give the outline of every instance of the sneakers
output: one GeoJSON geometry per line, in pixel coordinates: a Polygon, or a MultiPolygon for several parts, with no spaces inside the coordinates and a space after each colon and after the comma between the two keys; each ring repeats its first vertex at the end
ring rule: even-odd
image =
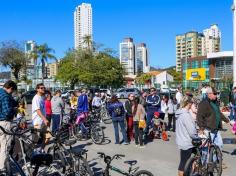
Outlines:
{"type": "Polygon", "coordinates": [[[141,145],[139,148],[142,149],[147,147],[145,145],[141,145]]]}
{"type": "Polygon", "coordinates": [[[129,145],[129,143],[128,142],[124,142],[124,145],[129,145]]]}
{"type": "Polygon", "coordinates": [[[138,147],[140,145],[136,144],[135,147],[138,147]]]}

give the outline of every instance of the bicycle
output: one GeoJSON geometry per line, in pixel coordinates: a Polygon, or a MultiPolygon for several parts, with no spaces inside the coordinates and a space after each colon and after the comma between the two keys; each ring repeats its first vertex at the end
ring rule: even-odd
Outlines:
{"type": "Polygon", "coordinates": [[[32,150],[35,148],[33,142],[25,134],[31,131],[32,131],[32,129],[28,129],[21,131],[23,132],[18,132],[18,130],[17,126],[13,126],[10,131],[6,131],[1,125],[0,127],[1,131],[7,135],[11,135],[12,136],[12,140],[10,146],[9,154],[7,159],[6,162],[6,175],[9,176],[17,175],[24,176],[37,176],[50,175],[59,176],[61,175],[57,170],[52,167],[51,168],[52,160],[52,155],[43,153],[36,151],[31,152],[30,151],[31,155],[29,155],[29,152],[25,151],[25,145],[30,145],[30,146],[32,150]],[[20,149],[22,154],[22,158],[17,160],[14,155],[14,151],[16,139],[17,137],[20,145],[20,149]],[[40,166],[43,169],[39,170],[40,166]]]}
{"type": "Polygon", "coordinates": [[[107,108],[106,107],[106,103],[103,103],[101,107],[100,114],[102,122],[106,123],[104,124],[108,124],[112,123],[112,119],[109,113],[108,112],[107,108]]]}
{"type": "Polygon", "coordinates": [[[48,149],[47,153],[52,154],[54,162],[56,165],[55,167],[62,173],[67,176],[72,176],[76,175],[81,176],[81,175],[86,176],[86,175],[90,176],[94,175],[93,174],[89,165],[87,161],[87,150],[81,150],[80,152],[74,151],[72,147],[76,142],[76,140],[65,140],[61,138],[61,134],[62,133],[58,132],[54,135],[54,142],[52,146],[48,148],[48,149]],[[64,145],[68,147],[69,147],[68,151],[64,146],[64,145]],[[86,157],[83,156],[86,155],[86,157]]]}
{"type": "Polygon", "coordinates": [[[209,131],[208,136],[205,140],[205,138],[196,138],[192,139],[192,144],[193,144],[195,149],[196,149],[195,155],[190,157],[187,162],[185,166],[184,172],[184,176],[193,176],[198,174],[204,176],[214,176],[216,173],[216,176],[221,176],[222,172],[222,153],[220,149],[214,142],[217,136],[217,130],[212,132],[215,134],[212,140],[211,136],[209,131]],[[208,150],[206,152],[205,148],[206,149],[208,150]]]}
{"type": "Polygon", "coordinates": [[[145,170],[139,170],[139,167],[133,168],[133,166],[137,164],[137,162],[136,160],[130,161],[125,161],[124,163],[129,165],[129,167],[128,171],[124,171],[118,168],[111,165],[111,162],[115,159],[120,159],[124,157],[125,157],[125,155],[119,154],[114,155],[113,157],[109,156],[104,153],[100,152],[98,152],[99,157],[104,159],[105,164],[106,162],[106,167],[102,174],[104,176],[110,176],[110,172],[108,171],[114,171],[122,175],[127,176],[152,176],[154,175],[150,172],[145,170]]]}

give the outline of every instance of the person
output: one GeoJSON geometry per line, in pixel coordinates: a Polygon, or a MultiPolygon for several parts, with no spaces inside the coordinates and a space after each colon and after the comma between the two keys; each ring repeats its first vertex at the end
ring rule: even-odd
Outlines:
{"type": "Polygon", "coordinates": [[[26,114],[27,114],[26,111],[25,105],[22,101],[21,103],[20,101],[19,106],[17,110],[17,114],[16,119],[18,122],[24,118],[25,118],[26,114]]]}
{"type": "Polygon", "coordinates": [[[235,121],[236,119],[236,87],[234,87],[231,95],[230,96],[230,120],[231,120],[235,121]]]}
{"type": "Polygon", "coordinates": [[[183,97],[183,96],[181,92],[181,88],[179,87],[176,94],[177,106],[178,109],[180,106],[181,101],[183,97]]]}
{"type": "Polygon", "coordinates": [[[172,96],[171,95],[170,99],[169,99],[167,104],[168,110],[167,109],[168,115],[168,130],[171,131],[175,132],[175,110],[176,112],[174,101],[172,96]]]}
{"type": "Polygon", "coordinates": [[[202,90],[201,88],[202,100],[205,100],[207,97],[207,91],[206,93],[207,89],[207,85],[205,85],[207,84],[203,85],[202,90]]]}
{"type": "Polygon", "coordinates": [[[161,106],[160,117],[163,121],[165,118],[168,114],[168,105],[169,97],[167,95],[163,95],[162,101],[161,102],[161,106]]]}
{"type": "Polygon", "coordinates": [[[51,102],[52,108],[52,131],[53,133],[57,131],[60,127],[60,125],[62,118],[62,113],[65,107],[65,105],[61,97],[61,91],[56,89],[55,94],[52,98],[51,102]]]}
{"type": "Polygon", "coordinates": [[[52,113],[51,98],[51,93],[47,93],[45,96],[45,104],[46,114],[46,118],[49,122],[50,125],[51,121],[52,113]]]}
{"type": "Polygon", "coordinates": [[[196,116],[197,121],[197,125],[198,125],[200,130],[199,133],[199,134],[203,135],[208,135],[210,131],[210,133],[212,140],[215,136],[214,132],[218,131],[216,137],[214,141],[216,145],[218,145],[222,150],[223,144],[223,143],[221,135],[219,130],[222,129],[222,121],[223,121],[229,124],[229,119],[224,116],[221,112],[218,105],[217,104],[216,100],[217,96],[217,91],[212,87],[208,87],[206,93],[207,91],[207,97],[205,100],[201,101],[198,107],[197,114],[197,118],[196,116]]]}
{"type": "Polygon", "coordinates": [[[99,93],[95,93],[95,95],[92,101],[92,108],[99,109],[101,107],[102,103],[101,97],[100,97],[99,93]]]}
{"type": "Polygon", "coordinates": [[[133,115],[132,110],[133,102],[135,97],[133,93],[132,93],[128,95],[128,99],[125,103],[126,116],[127,126],[127,134],[128,140],[129,142],[133,140],[133,115]]]}
{"type": "Polygon", "coordinates": [[[72,110],[76,109],[78,100],[78,97],[76,95],[77,91],[71,93],[70,101],[71,109],[74,109],[72,110]]]}
{"type": "Polygon", "coordinates": [[[115,139],[115,144],[120,144],[121,142],[120,143],[119,133],[119,129],[118,125],[120,126],[121,132],[123,136],[123,140],[125,145],[128,145],[128,141],[126,132],[125,127],[125,111],[122,103],[118,100],[117,96],[113,95],[111,98],[110,102],[108,106],[108,111],[111,117],[112,117],[113,127],[114,125],[115,139]]]}
{"type": "Polygon", "coordinates": [[[158,94],[157,96],[156,87],[155,89],[154,87],[150,89],[150,95],[146,97],[148,98],[146,99],[147,105],[147,115],[146,119],[147,125],[145,131],[145,136],[146,140],[149,132],[149,129],[151,125],[151,122],[154,116],[154,112],[159,112],[160,110],[161,104],[161,100],[159,96],[158,94]]]}
{"type": "Polygon", "coordinates": [[[41,129],[40,133],[38,135],[38,133],[33,135],[33,141],[38,143],[39,145],[40,143],[40,149],[42,149],[43,150],[46,144],[49,140],[50,136],[47,132],[49,124],[49,122],[46,117],[46,112],[44,98],[45,91],[45,87],[43,83],[40,83],[36,85],[36,89],[37,93],[33,98],[32,103],[32,122],[35,129],[41,129]]]}
{"type": "Polygon", "coordinates": [[[146,109],[146,108],[147,102],[146,104],[147,93],[145,92],[143,92],[139,99],[139,103],[146,109]]]}
{"type": "Polygon", "coordinates": [[[176,143],[180,152],[180,161],[178,169],[178,176],[183,176],[184,174],[184,168],[187,161],[191,156],[191,155],[193,152],[192,138],[196,137],[197,133],[196,126],[194,121],[189,111],[191,107],[193,102],[191,97],[187,96],[184,96],[181,102],[180,108],[176,111],[176,143]]]}
{"type": "MultiPolygon", "coordinates": [[[[13,119],[16,114],[17,106],[17,104],[13,98],[12,95],[17,89],[17,87],[16,83],[10,80],[3,85],[3,88],[0,88],[0,126],[4,128],[5,130],[10,131],[11,127],[11,123],[13,119]]],[[[5,173],[5,162],[7,158],[9,148],[11,143],[11,139],[12,139],[10,135],[7,135],[2,132],[0,132],[0,154],[1,158],[0,163],[0,173],[3,174],[5,173]]]]}
{"type": "Polygon", "coordinates": [[[144,148],[143,141],[143,127],[140,126],[140,123],[145,120],[145,115],[146,113],[144,108],[142,104],[139,103],[139,98],[135,98],[134,102],[133,103],[132,110],[133,116],[134,128],[135,136],[135,140],[136,148],[139,144],[140,146],[140,148],[144,148]]]}
{"type": "Polygon", "coordinates": [[[158,112],[154,112],[154,118],[152,119],[153,127],[153,138],[160,139],[162,138],[165,142],[166,141],[168,140],[168,136],[166,132],[166,124],[163,119],[160,118],[160,113],[158,112]]]}

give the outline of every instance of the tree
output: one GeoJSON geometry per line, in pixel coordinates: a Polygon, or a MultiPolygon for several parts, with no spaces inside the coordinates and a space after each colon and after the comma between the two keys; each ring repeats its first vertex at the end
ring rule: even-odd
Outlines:
{"type": "Polygon", "coordinates": [[[22,46],[22,44],[18,43],[15,41],[5,41],[7,42],[2,42],[0,46],[0,64],[4,66],[4,67],[8,67],[11,69],[12,73],[17,81],[19,81],[19,75],[20,71],[22,71],[26,69],[27,57],[24,52],[24,50],[22,46]]]}
{"type": "Polygon", "coordinates": [[[85,47],[89,50],[93,49],[93,45],[92,47],[93,43],[91,35],[85,35],[83,38],[83,43],[87,46],[85,47]]]}
{"type": "Polygon", "coordinates": [[[55,59],[53,60],[57,61],[56,57],[50,53],[54,52],[54,51],[51,47],[50,49],[46,43],[41,45],[36,46],[35,51],[38,55],[35,56],[38,56],[40,58],[42,66],[42,82],[44,82],[45,68],[45,62],[47,62],[49,58],[50,59],[55,59]]]}
{"type": "Polygon", "coordinates": [[[151,79],[152,76],[149,74],[144,73],[146,74],[141,74],[140,76],[136,78],[136,80],[138,83],[143,85],[147,83],[150,83],[151,79]]]}

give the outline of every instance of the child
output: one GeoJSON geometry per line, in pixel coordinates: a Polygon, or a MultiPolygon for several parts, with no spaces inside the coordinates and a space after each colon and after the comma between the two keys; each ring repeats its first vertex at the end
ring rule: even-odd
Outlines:
{"type": "Polygon", "coordinates": [[[25,129],[26,127],[26,121],[25,116],[27,115],[26,111],[25,104],[24,102],[20,102],[19,105],[18,109],[17,110],[17,115],[16,119],[17,123],[21,129],[25,129]]]}
{"type": "Polygon", "coordinates": [[[159,139],[163,138],[161,139],[165,141],[169,140],[168,139],[168,136],[166,130],[166,124],[160,117],[160,113],[158,112],[154,112],[154,117],[152,121],[153,121],[153,126],[154,138],[159,139]]]}

